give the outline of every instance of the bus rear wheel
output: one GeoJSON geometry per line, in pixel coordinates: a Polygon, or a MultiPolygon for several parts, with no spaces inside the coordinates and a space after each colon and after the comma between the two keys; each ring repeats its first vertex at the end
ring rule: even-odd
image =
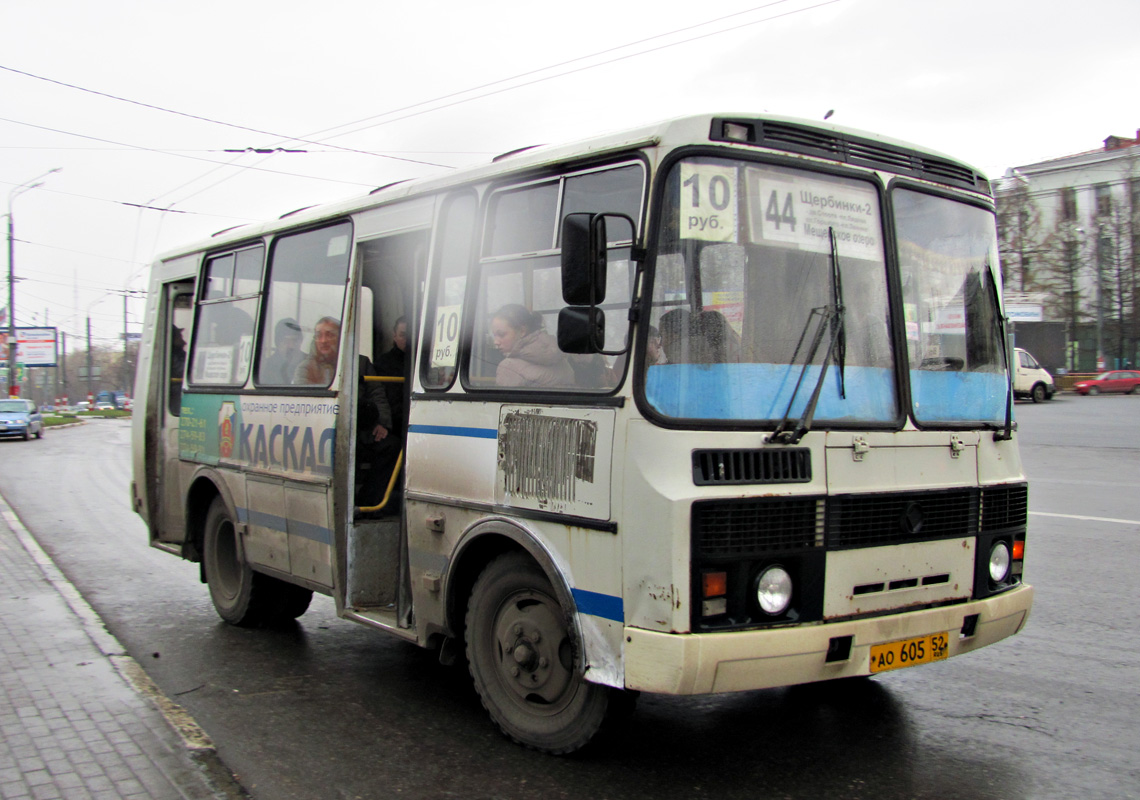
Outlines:
{"type": "Polygon", "coordinates": [[[497,558],[486,567],[474,584],[466,616],[466,650],[471,676],[485,708],[507,737],[536,750],[555,754],[570,753],[586,745],[605,721],[613,689],[584,681],[576,666],[576,650],[566,612],[556,598],[552,586],[541,568],[524,553],[508,553],[497,558]]]}
{"type": "Polygon", "coordinates": [[[215,609],[223,620],[236,626],[251,627],[267,623],[295,619],[306,611],[311,601],[312,591],[254,571],[241,556],[234,522],[222,497],[216,497],[207,514],[204,541],[204,563],[207,582],[215,609]]]}

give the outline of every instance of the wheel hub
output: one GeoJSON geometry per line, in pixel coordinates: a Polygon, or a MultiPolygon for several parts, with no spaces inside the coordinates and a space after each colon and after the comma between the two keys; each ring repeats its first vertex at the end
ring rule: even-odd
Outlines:
{"type": "Polygon", "coordinates": [[[564,696],[573,678],[573,672],[561,663],[560,650],[566,638],[560,616],[549,604],[549,600],[528,593],[525,597],[516,596],[500,610],[496,626],[496,637],[500,645],[499,669],[505,685],[522,700],[546,705],[558,703],[564,696]]]}

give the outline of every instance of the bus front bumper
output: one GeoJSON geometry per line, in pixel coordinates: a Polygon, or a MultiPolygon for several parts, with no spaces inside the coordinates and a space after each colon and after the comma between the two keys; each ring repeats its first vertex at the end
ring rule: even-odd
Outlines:
{"type": "Polygon", "coordinates": [[[682,695],[739,691],[790,685],[870,674],[871,647],[936,633],[948,633],[949,657],[981,648],[1017,633],[1027,621],[1034,593],[1032,586],[1026,585],[983,600],[880,617],[796,627],[724,633],[675,634],[625,627],[625,687],[646,692],[682,695]],[[851,636],[849,656],[841,661],[826,662],[831,641],[851,636]],[[964,623],[977,614],[972,636],[962,636],[964,623]]]}

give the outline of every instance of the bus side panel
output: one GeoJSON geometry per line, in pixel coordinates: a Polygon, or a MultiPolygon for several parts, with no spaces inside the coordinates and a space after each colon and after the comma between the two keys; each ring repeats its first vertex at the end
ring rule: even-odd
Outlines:
{"type": "Polygon", "coordinates": [[[245,556],[250,563],[267,566],[286,574],[290,573],[290,560],[286,518],[282,512],[286,508],[284,480],[250,474],[246,480],[246,492],[249,524],[245,542],[245,556]]]}
{"type": "MultiPolygon", "coordinates": [[[[409,564],[420,639],[446,628],[446,612],[439,588],[447,581],[452,557],[464,536],[477,527],[530,542],[526,548],[556,574],[579,613],[577,622],[584,648],[586,675],[591,682],[623,686],[621,658],[624,608],[621,592],[621,543],[618,535],[609,529],[614,411],[591,409],[556,409],[422,400],[413,404],[407,452],[409,564]],[[520,425],[520,414],[528,413],[543,424],[566,427],[563,444],[575,442],[570,464],[559,469],[552,439],[531,436],[511,444],[523,428],[504,434],[505,430],[520,425]],[[602,529],[533,518],[535,512],[596,519],[602,529]],[[438,504],[430,503],[431,495],[446,501],[438,504]],[[584,438],[582,428],[589,427],[592,433],[584,438]],[[518,452],[530,447],[531,457],[518,452]],[[461,508],[465,502],[478,508],[461,508]]],[[[466,597],[456,598],[465,607],[466,597]]]]}
{"type": "Polygon", "coordinates": [[[473,403],[413,400],[410,411],[406,451],[408,491],[480,503],[494,502],[497,449],[497,416],[489,417],[483,405],[473,403]]]}
{"type": "Polygon", "coordinates": [[[333,583],[331,557],[332,550],[331,503],[327,486],[289,482],[285,485],[285,506],[288,532],[290,572],[296,577],[331,588],[333,583]]]}

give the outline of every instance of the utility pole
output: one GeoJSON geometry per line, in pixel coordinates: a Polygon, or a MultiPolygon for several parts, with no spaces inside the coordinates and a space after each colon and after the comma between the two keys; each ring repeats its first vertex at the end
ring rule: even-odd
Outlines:
{"type": "Polygon", "coordinates": [[[43,185],[40,179],[61,170],[61,168],[55,168],[16,187],[10,192],[8,200],[7,230],[8,280],[9,285],[8,304],[8,374],[9,396],[19,397],[19,389],[16,379],[16,372],[18,352],[15,329],[14,286],[15,281],[14,266],[14,226],[12,210],[13,201],[18,195],[43,185]]]}
{"type": "Polygon", "coordinates": [[[89,316],[87,318],[87,384],[88,400],[92,399],[94,395],[92,389],[92,377],[93,369],[92,358],[91,325],[91,320],[89,316]]]}
{"type": "Polygon", "coordinates": [[[131,395],[129,383],[128,338],[128,304],[129,292],[123,292],[123,346],[122,369],[122,384],[123,390],[127,395],[131,395]]]}
{"type": "Polygon", "coordinates": [[[67,404],[70,405],[70,399],[68,387],[67,366],[67,335],[66,331],[61,331],[62,340],[61,349],[62,391],[58,394],[67,399],[67,404]]]}

